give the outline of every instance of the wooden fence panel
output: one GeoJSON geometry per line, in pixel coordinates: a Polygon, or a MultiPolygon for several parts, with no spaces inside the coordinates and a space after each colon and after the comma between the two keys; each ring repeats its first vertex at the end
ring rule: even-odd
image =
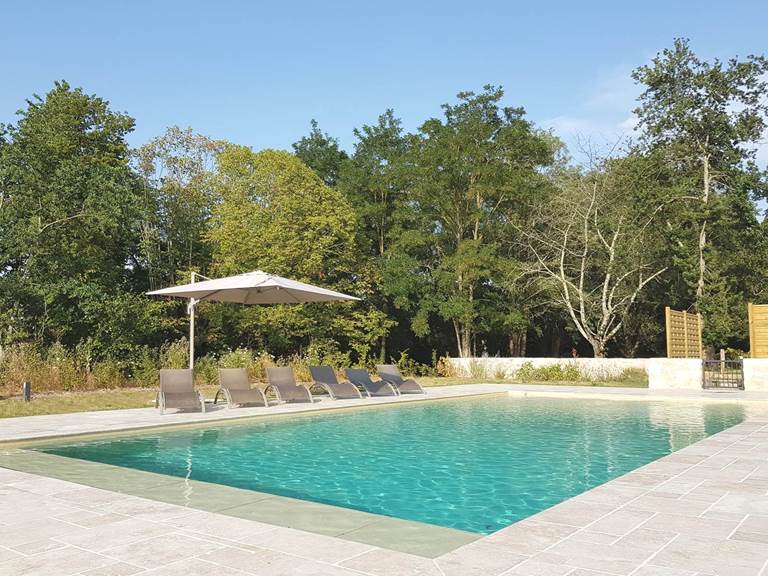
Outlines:
{"type": "Polygon", "coordinates": [[[667,357],[672,358],[703,358],[702,333],[702,322],[700,313],[693,314],[683,311],[677,311],[665,306],[665,313],[667,344],[667,357]]]}
{"type": "Polygon", "coordinates": [[[768,358],[768,305],[756,305],[749,302],[748,306],[750,349],[750,358],[768,358]]]}

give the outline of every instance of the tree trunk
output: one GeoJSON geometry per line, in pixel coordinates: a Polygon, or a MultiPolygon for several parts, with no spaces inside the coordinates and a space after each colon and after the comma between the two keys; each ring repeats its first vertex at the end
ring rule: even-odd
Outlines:
{"type": "Polygon", "coordinates": [[[553,326],[550,343],[550,355],[554,357],[560,357],[561,341],[561,331],[559,326],[553,326]]]}
{"type": "Polygon", "coordinates": [[[457,342],[458,356],[462,358],[467,358],[472,356],[472,332],[470,326],[461,324],[457,321],[453,321],[457,342]]]}
{"type": "Polygon", "coordinates": [[[704,215],[700,227],[698,245],[698,255],[699,273],[696,291],[696,310],[700,312],[700,304],[704,293],[706,264],[705,257],[705,251],[707,240],[706,226],[707,224],[707,215],[706,211],[710,194],[711,184],[710,163],[708,154],[702,158],[703,170],[703,187],[702,202],[704,209],[704,215]]]}
{"type": "Polygon", "coordinates": [[[526,357],[527,335],[527,331],[521,330],[523,331],[516,332],[509,335],[509,351],[511,357],[526,357]]]}
{"type": "Polygon", "coordinates": [[[464,352],[464,357],[471,357],[472,355],[471,347],[472,343],[472,338],[471,329],[467,326],[463,326],[461,329],[462,348],[464,352]]]}
{"type": "Polygon", "coordinates": [[[382,334],[380,342],[380,353],[379,357],[382,364],[387,362],[386,361],[386,336],[382,334]]]}
{"type": "Polygon", "coordinates": [[[590,343],[593,349],[593,354],[595,358],[606,358],[605,351],[605,342],[596,340],[592,340],[590,343]]]}

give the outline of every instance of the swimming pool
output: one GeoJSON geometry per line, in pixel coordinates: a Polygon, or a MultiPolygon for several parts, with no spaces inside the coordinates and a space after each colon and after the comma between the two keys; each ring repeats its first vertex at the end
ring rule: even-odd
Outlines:
{"type": "Polygon", "coordinates": [[[742,407],[732,404],[534,398],[493,396],[489,397],[409,404],[405,406],[339,411],[334,413],[213,425],[207,428],[148,433],[42,447],[37,450],[59,455],[296,498],[479,533],[490,533],[744,420],[742,407]]]}

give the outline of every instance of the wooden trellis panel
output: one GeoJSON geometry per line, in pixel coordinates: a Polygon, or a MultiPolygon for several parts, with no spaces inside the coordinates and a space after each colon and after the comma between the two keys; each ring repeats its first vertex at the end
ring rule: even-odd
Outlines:
{"type": "Polygon", "coordinates": [[[667,346],[667,357],[672,358],[703,358],[702,333],[702,322],[701,315],[675,310],[665,307],[665,311],[667,346]]]}
{"type": "Polygon", "coordinates": [[[755,358],[768,358],[768,305],[756,305],[749,302],[748,308],[750,347],[750,357],[755,358]]]}

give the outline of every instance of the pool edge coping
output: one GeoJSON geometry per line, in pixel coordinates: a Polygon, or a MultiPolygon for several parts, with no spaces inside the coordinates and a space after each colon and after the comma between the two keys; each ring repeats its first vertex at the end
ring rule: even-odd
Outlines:
{"type": "MultiPolygon", "coordinates": [[[[209,425],[221,425],[228,422],[240,424],[261,419],[272,419],[356,410],[400,406],[432,402],[498,395],[519,397],[572,398],[618,401],[672,402],[705,403],[729,403],[768,406],[768,398],[752,398],[720,396],[692,396],[669,394],[647,388],[609,387],[603,391],[596,387],[586,386],[565,387],[561,389],[534,389],[504,388],[500,390],[471,391],[453,396],[408,395],[407,399],[397,397],[378,401],[374,404],[351,404],[322,407],[317,403],[288,412],[235,415],[225,415],[215,418],[185,422],[151,423],[102,430],[57,434],[46,434],[21,438],[0,439],[0,448],[21,448],[44,442],[64,441],[70,439],[93,437],[97,438],[129,434],[135,432],[169,431],[179,429],[192,429],[209,425]],[[635,392],[634,390],[644,390],[646,394],[635,392]]],[[[22,416],[17,418],[38,418],[64,416],[76,414],[96,414],[108,411],[91,411],[87,412],[26,416],[22,416]]],[[[529,384],[524,386],[551,386],[546,384],[529,384]]],[[[492,384],[496,386],[514,386],[514,384],[492,384]]],[[[459,388],[465,384],[450,386],[459,388]]]]}
{"type": "MultiPolygon", "coordinates": [[[[749,414],[743,422],[700,440],[690,445],[682,450],[702,447],[704,452],[716,457],[721,453],[727,450],[735,449],[733,460],[748,455],[738,449],[739,442],[746,440],[753,433],[762,434],[756,447],[765,442],[765,435],[768,431],[768,414],[749,414]],[[717,448],[710,447],[711,443],[719,444],[717,448]]],[[[667,461],[674,458],[680,451],[676,451],[662,457],[599,486],[568,499],[553,507],[504,528],[493,535],[512,529],[520,529],[524,531],[531,525],[557,526],[556,521],[540,516],[551,510],[560,506],[567,506],[575,502],[589,503],[594,500],[595,493],[605,487],[620,484],[623,488],[627,488],[627,484],[620,481],[633,474],[645,474],[643,468],[667,461]]],[[[482,537],[474,542],[456,549],[455,551],[434,558],[429,562],[439,568],[446,562],[455,568],[456,562],[465,563],[467,568],[478,560],[478,553],[486,555],[497,548],[501,551],[502,542],[489,537],[482,537]]],[[[413,563],[419,559],[409,554],[382,557],[376,555],[376,548],[370,551],[373,555],[370,561],[376,563],[371,566],[377,566],[384,562],[404,562],[413,563]]],[[[575,522],[568,522],[563,524],[575,531],[554,541],[545,547],[548,549],[562,542],[569,541],[574,534],[578,534],[585,530],[589,531],[592,520],[583,524],[575,522]]],[[[541,553],[546,554],[543,550],[528,553],[520,559],[513,561],[502,571],[506,572],[521,562],[525,564],[529,560],[536,561],[536,557],[541,553]]],[[[684,474],[686,472],[656,473],[660,480],[665,476],[662,485],[684,474]]],[[[612,510],[604,516],[607,516],[630,505],[628,501],[611,505],[612,510]]],[[[637,489],[648,495],[652,495],[657,487],[650,486],[641,488],[638,484],[637,489]]],[[[658,566],[656,562],[651,562],[656,554],[655,552],[650,558],[643,561],[641,565],[658,566]]],[[[666,400],[666,398],[656,398],[635,395],[634,399],[651,400],[666,400]]],[[[667,497],[663,500],[672,507],[679,500],[667,497]]],[[[366,574],[378,574],[378,569],[370,571],[357,567],[356,569],[366,574]]],[[[694,402],[702,398],[671,398],[673,399],[694,402]]],[[[577,569],[578,565],[568,562],[571,570],[577,569]]],[[[609,399],[620,399],[623,395],[617,394],[609,399]]],[[[766,402],[758,401],[762,409],[766,402]]],[[[360,556],[367,559],[368,553],[364,553],[360,556]]],[[[344,567],[347,561],[336,564],[344,567]]],[[[416,563],[412,565],[416,570],[420,565],[416,563]]],[[[746,404],[752,404],[753,400],[747,399],[746,404]]],[[[580,396],[594,397],[591,393],[580,396]]],[[[695,468],[699,464],[692,464],[689,468],[695,468]]],[[[69,482],[74,486],[83,486],[73,482],[69,482]]],[[[507,561],[503,558],[499,558],[498,562],[507,561]]],[[[553,561],[558,567],[560,562],[553,561]]],[[[626,561],[634,561],[630,557],[626,561]]],[[[45,478],[44,474],[37,477],[45,478]]],[[[566,397],[558,393],[557,396],[566,397]]]]}
{"type": "Polygon", "coordinates": [[[271,420],[296,417],[305,417],[313,415],[339,413],[349,410],[360,410],[415,405],[422,403],[465,399],[485,396],[508,395],[507,389],[498,391],[472,392],[462,395],[442,397],[414,397],[404,401],[397,399],[381,401],[374,404],[334,405],[329,408],[322,408],[314,404],[302,409],[286,412],[237,415],[219,418],[186,422],[178,422],[143,424],[121,428],[110,429],[102,431],[93,431],[47,435],[18,439],[0,439],[0,449],[32,447],[36,445],[66,441],[70,439],[85,439],[91,437],[95,439],[130,434],[135,432],[142,433],[156,431],[170,432],[177,430],[192,429],[211,426],[220,426],[227,423],[244,425],[250,422],[265,419],[271,420]]]}

